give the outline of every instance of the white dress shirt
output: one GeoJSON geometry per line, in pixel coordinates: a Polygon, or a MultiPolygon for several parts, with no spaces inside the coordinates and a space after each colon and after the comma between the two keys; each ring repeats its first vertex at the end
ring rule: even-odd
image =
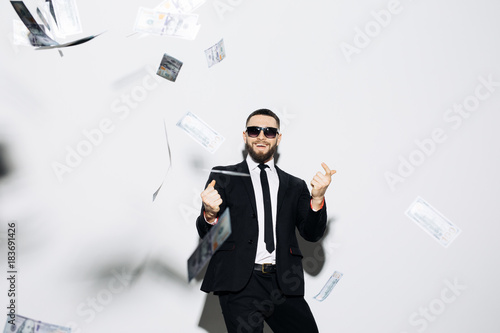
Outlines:
{"type": "MultiPolygon", "coordinates": [[[[252,183],[254,190],[256,202],[258,225],[258,230],[259,230],[256,256],[255,263],[259,264],[268,263],[276,264],[276,255],[274,250],[272,253],[268,253],[264,239],[264,220],[265,222],[264,213],[264,206],[262,188],[260,178],[260,168],[258,167],[259,163],[256,163],[248,154],[246,161],[248,165],[252,183]]],[[[274,159],[272,159],[266,163],[264,163],[270,167],[265,169],[269,183],[271,203],[273,228],[273,233],[275,248],[277,247],[276,236],[277,201],[279,185],[279,179],[274,162],[274,159]]]]}

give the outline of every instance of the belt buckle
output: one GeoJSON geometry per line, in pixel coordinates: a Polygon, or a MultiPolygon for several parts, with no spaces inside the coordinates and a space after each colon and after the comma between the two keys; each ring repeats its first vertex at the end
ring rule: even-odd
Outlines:
{"type": "Polygon", "coordinates": [[[265,274],[269,273],[267,272],[265,272],[265,267],[266,265],[270,266],[273,265],[269,263],[267,264],[265,263],[261,265],[261,272],[265,274]]]}

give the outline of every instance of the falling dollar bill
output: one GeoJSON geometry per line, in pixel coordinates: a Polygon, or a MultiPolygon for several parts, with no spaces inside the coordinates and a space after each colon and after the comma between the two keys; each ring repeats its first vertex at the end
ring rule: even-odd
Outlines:
{"type": "Polygon", "coordinates": [[[219,218],[217,224],[211,228],[209,232],[205,236],[187,261],[188,271],[188,281],[190,281],[200,273],[200,272],[218,249],[230,235],[232,231],[231,226],[230,212],[229,208],[226,208],[223,214],[219,218]]]}
{"type": "Polygon", "coordinates": [[[189,13],[196,9],[200,6],[206,2],[206,0],[165,0],[159,5],[154,9],[160,11],[176,13],[189,13]]]}
{"type": "Polygon", "coordinates": [[[335,271],[331,277],[329,279],[325,285],[321,290],[314,298],[315,299],[321,302],[322,301],[326,299],[342,277],[343,273],[336,271],[335,271]]]}
{"type": "Polygon", "coordinates": [[[213,153],[218,149],[225,139],[222,135],[219,134],[208,125],[200,119],[195,115],[190,112],[188,112],[176,125],[181,128],[185,131],[196,141],[200,144],[206,149],[210,152],[213,153]]]}
{"type": "Polygon", "coordinates": [[[205,53],[208,65],[209,68],[215,64],[216,64],[223,60],[226,56],[224,42],[222,38],[218,43],[206,50],[205,49],[205,53]]]}
{"type": "MultiPolygon", "coordinates": [[[[73,46],[81,44],[87,42],[92,39],[99,35],[94,35],[86,37],[73,41],[62,44],[60,44],[46,33],[43,26],[39,25],[34,18],[26,6],[23,1],[11,1],[11,4],[23,23],[29,31],[28,38],[29,36],[29,42],[34,46],[38,46],[37,50],[44,49],[59,48],[73,46]]],[[[44,17],[47,19],[47,16],[44,17]]],[[[57,3],[58,1],[54,2],[57,3]]]]}
{"type": "Polygon", "coordinates": [[[194,14],[175,13],[162,11],[141,7],[139,9],[134,27],[134,32],[140,32],[159,35],[166,35],[174,37],[194,40],[201,26],[198,23],[198,15],[194,14]]]}
{"type": "Polygon", "coordinates": [[[7,321],[3,333],[23,333],[27,332],[32,333],[71,333],[71,328],[50,324],[35,320],[23,316],[17,315],[7,315],[7,321]],[[11,317],[15,316],[15,318],[11,317]]]}
{"type": "Polygon", "coordinates": [[[165,174],[165,176],[163,180],[158,189],[154,192],[153,197],[153,202],[154,202],[158,194],[164,183],[168,173],[172,166],[171,157],[171,152],[166,125],[165,119],[164,121],[164,127],[166,139],[167,148],[168,152],[169,160],[169,165],[165,174]]]}
{"type": "Polygon", "coordinates": [[[58,43],[46,34],[43,28],[39,25],[30,12],[26,6],[23,1],[11,1],[11,4],[23,23],[29,31],[31,35],[29,36],[30,42],[35,46],[45,46],[60,45],[58,43]]]}
{"type": "Polygon", "coordinates": [[[405,214],[426,232],[439,242],[445,248],[449,246],[456,237],[460,234],[461,230],[451,222],[433,207],[420,197],[417,197],[406,211],[405,214]]]}
{"type": "Polygon", "coordinates": [[[172,57],[167,54],[164,54],[161,61],[160,65],[157,71],[157,75],[158,75],[170,81],[175,82],[176,79],[181,68],[183,63],[175,58],[172,57]]]}
{"type": "Polygon", "coordinates": [[[57,0],[52,2],[58,27],[59,33],[67,36],[77,34],[82,32],[82,27],[80,21],[79,12],[76,4],[76,0],[57,0]]]}

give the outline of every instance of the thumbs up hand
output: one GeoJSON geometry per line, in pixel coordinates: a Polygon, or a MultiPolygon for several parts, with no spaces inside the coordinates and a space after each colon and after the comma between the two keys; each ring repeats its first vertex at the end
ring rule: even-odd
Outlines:
{"type": "Polygon", "coordinates": [[[216,189],[214,188],[216,181],[212,180],[207,186],[205,190],[201,194],[202,201],[204,206],[205,213],[205,217],[208,222],[213,222],[217,216],[217,214],[220,210],[220,206],[222,203],[221,197],[216,189]]]}

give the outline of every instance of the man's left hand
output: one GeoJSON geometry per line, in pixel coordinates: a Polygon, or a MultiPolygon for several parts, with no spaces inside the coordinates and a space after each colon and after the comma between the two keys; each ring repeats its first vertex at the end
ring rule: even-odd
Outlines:
{"type": "Polygon", "coordinates": [[[330,170],[328,166],[322,161],[322,166],[325,172],[325,174],[318,172],[313,178],[310,184],[312,188],[311,192],[312,200],[312,204],[313,208],[318,209],[320,208],[323,202],[325,193],[327,189],[331,182],[332,175],[336,173],[336,170],[330,170]]]}

